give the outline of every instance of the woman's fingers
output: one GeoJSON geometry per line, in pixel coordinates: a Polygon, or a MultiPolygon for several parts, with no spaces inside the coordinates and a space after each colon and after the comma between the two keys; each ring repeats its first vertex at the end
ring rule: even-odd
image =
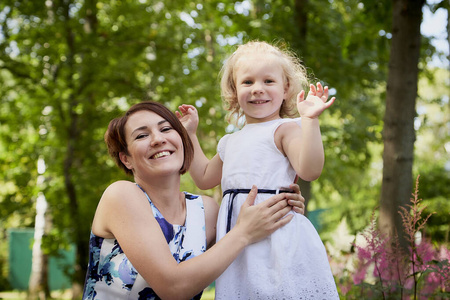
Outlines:
{"type": "Polygon", "coordinates": [[[290,205],[292,210],[293,210],[297,213],[302,214],[304,215],[305,211],[305,206],[303,201],[297,200],[288,200],[288,204],[290,205]]]}
{"type": "Polygon", "coordinates": [[[254,205],[254,202],[256,198],[257,192],[257,187],[254,185],[253,185],[246,199],[242,205],[246,207],[254,205]]]}

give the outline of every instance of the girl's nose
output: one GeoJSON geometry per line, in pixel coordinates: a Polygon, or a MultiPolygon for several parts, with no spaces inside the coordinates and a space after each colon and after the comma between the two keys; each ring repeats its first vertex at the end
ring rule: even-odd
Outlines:
{"type": "Polygon", "coordinates": [[[253,87],[252,93],[255,94],[260,94],[264,92],[262,85],[259,83],[255,83],[253,87]]]}

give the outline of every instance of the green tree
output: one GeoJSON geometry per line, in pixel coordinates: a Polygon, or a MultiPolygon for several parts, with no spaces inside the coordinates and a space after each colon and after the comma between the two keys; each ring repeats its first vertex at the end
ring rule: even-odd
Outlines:
{"type": "Polygon", "coordinates": [[[403,233],[402,219],[398,213],[400,207],[405,205],[410,197],[412,188],[412,172],[415,136],[414,123],[418,76],[419,71],[418,66],[420,54],[421,42],[420,26],[422,19],[422,8],[425,2],[424,0],[411,1],[407,0],[393,0],[393,16],[392,39],[390,56],[389,73],[387,84],[386,105],[383,134],[384,140],[383,163],[383,177],[380,202],[380,213],[379,226],[383,233],[390,235],[398,233],[401,245],[406,245],[403,233]]]}
{"type": "MultiPolygon", "coordinates": [[[[391,39],[391,1],[352,0],[344,1],[259,0],[238,2],[217,0],[198,2],[181,0],[169,1],[97,1],[93,0],[35,1],[4,0],[0,4],[0,170],[4,176],[0,178],[0,222],[3,228],[20,225],[30,227],[34,225],[34,204],[40,191],[46,196],[53,227],[42,243],[46,254],[50,254],[72,242],[77,247],[77,264],[73,281],[82,284],[88,259],[87,251],[90,226],[97,203],[105,187],[113,181],[124,177],[108,157],[103,138],[108,122],[136,102],[151,99],[162,102],[174,110],[182,103],[195,104],[200,114],[199,138],[206,153],[211,156],[215,153],[217,142],[227,131],[219,90],[218,73],[226,56],[232,52],[236,44],[254,39],[284,43],[291,47],[306,64],[313,80],[320,80],[332,88],[338,101],[320,118],[326,153],[326,165],[321,178],[312,184],[313,199],[309,208],[333,208],[327,219],[333,222],[346,216],[353,231],[364,227],[379,199],[381,172],[371,167],[381,154],[385,89],[391,39]],[[43,183],[39,185],[36,164],[40,158],[47,165],[43,183]]],[[[183,189],[199,192],[186,174],[183,179],[183,189]]],[[[428,40],[424,40],[421,58],[431,55],[428,40]]],[[[204,192],[221,198],[219,189],[204,192]]]]}

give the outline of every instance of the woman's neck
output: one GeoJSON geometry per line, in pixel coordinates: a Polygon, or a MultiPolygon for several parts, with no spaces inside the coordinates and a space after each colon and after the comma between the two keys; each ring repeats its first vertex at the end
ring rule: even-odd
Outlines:
{"type": "Polygon", "coordinates": [[[180,176],[173,178],[163,178],[142,180],[135,177],[135,181],[148,195],[152,202],[158,209],[167,221],[173,224],[184,224],[186,211],[185,208],[184,194],[180,190],[180,176]]]}

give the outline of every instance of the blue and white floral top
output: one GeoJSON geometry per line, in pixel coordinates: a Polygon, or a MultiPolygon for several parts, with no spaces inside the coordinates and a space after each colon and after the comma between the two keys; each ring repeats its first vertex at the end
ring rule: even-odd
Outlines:
{"type": "MultiPolygon", "coordinates": [[[[91,299],[101,300],[120,299],[141,300],[160,299],[143,278],[132,265],[118,243],[117,239],[107,239],[94,235],[91,231],[90,240],[90,247],[89,262],[82,300],[91,299]]],[[[179,263],[201,254],[206,251],[205,216],[203,202],[201,196],[189,194],[185,192],[186,206],[186,218],[185,225],[175,225],[168,223],[144,191],[150,203],[154,216],[158,222],[163,232],[175,260],[179,263]]],[[[192,299],[200,299],[202,292],[196,296],[192,299]]]]}

